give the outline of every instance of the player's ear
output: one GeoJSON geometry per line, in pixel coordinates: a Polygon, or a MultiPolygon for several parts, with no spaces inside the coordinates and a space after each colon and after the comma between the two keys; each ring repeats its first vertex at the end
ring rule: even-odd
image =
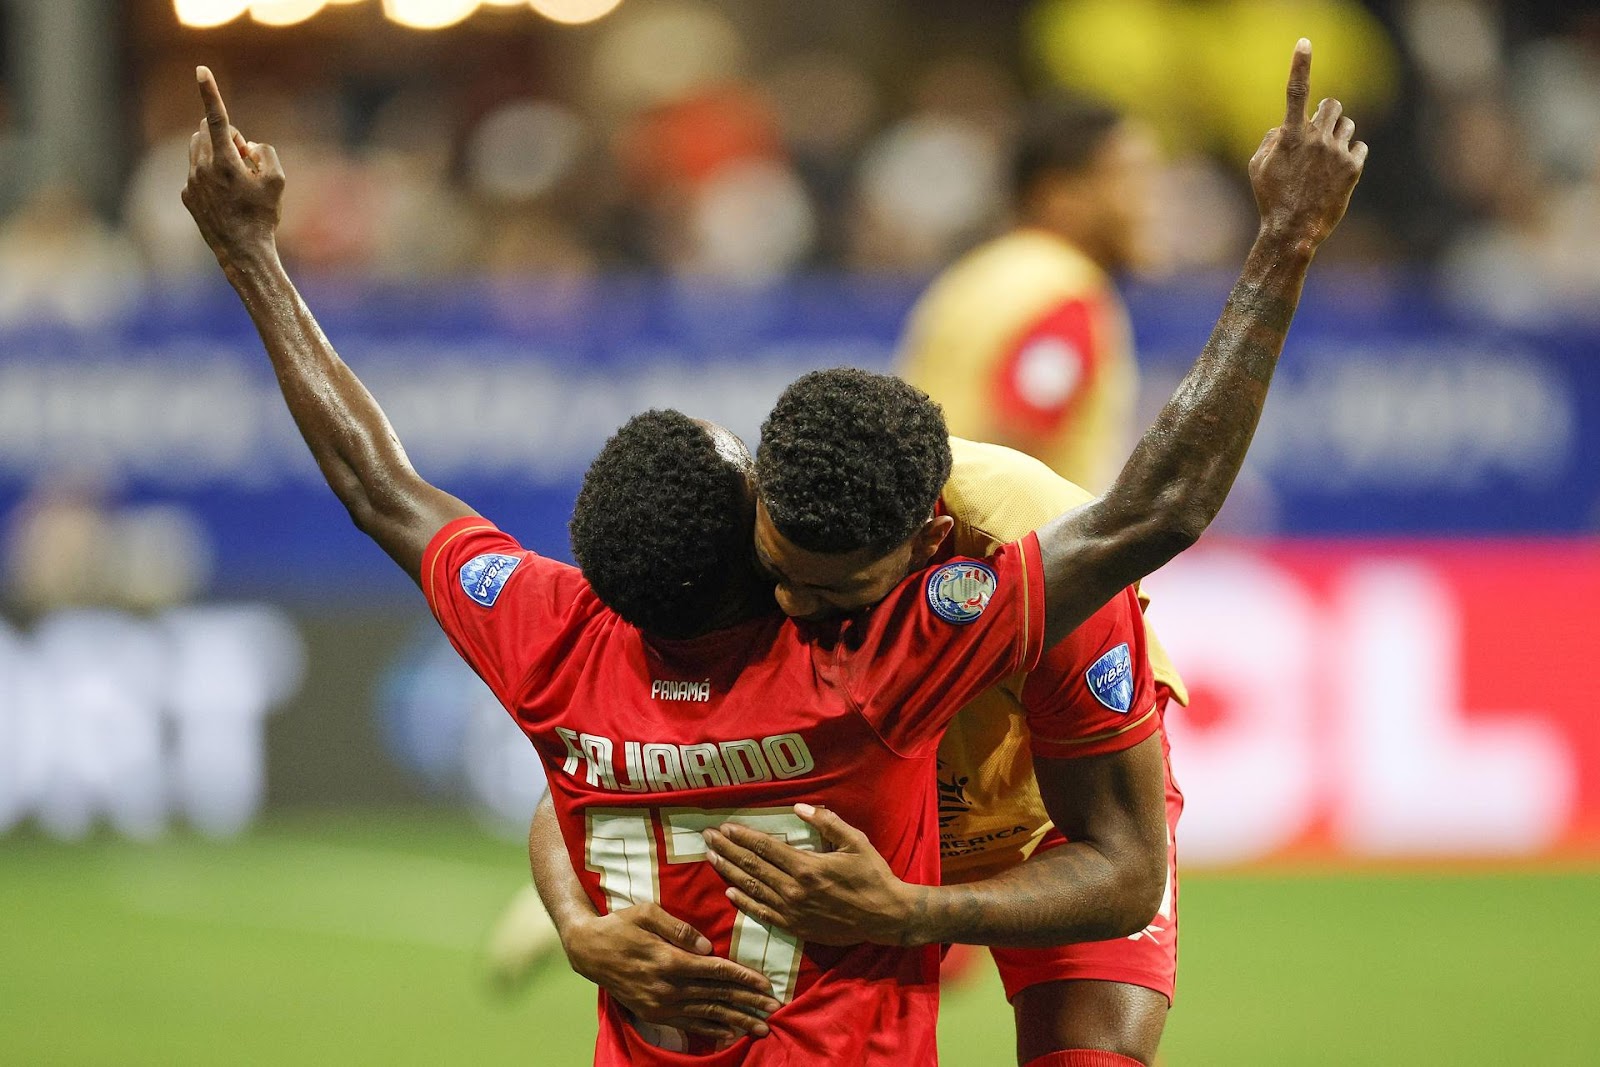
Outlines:
{"type": "Polygon", "coordinates": [[[912,566],[919,567],[928,561],[939,549],[952,532],[955,522],[952,516],[945,515],[933,515],[912,538],[912,566]]]}

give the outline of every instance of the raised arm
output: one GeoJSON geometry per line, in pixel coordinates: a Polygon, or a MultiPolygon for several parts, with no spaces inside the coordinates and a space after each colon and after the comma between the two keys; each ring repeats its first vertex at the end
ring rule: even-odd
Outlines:
{"type": "Polygon", "coordinates": [[[201,66],[196,73],[206,117],[191,140],[189,176],[182,198],[258,330],[293,418],[332,490],[348,510],[355,524],[382,547],[414,580],[418,579],[423,551],[432,535],[451,519],[475,514],[464,503],[425,482],[415,471],[378,404],[330,344],[284,270],[275,243],[285,176],[273,146],[248,142],[231,125],[212,72],[201,66]]]}
{"type": "Polygon", "coordinates": [[[1240,468],[1254,432],[1315,251],[1342,218],[1365,162],[1367,145],[1350,141],[1355,128],[1337,100],[1324,99],[1308,123],[1305,116],[1311,61],[1310,42],[1302,39],[1295,48],[1288,84],[1286,121],[1268,134],[1248,166],[1261,226],[1242,272],[1203,351],[1104,497],[1039,530],[1046,582],[1047,641],[1059,640],[1121,589],[1153,571],[1195,542],[1217,514],[1240,468]]]}

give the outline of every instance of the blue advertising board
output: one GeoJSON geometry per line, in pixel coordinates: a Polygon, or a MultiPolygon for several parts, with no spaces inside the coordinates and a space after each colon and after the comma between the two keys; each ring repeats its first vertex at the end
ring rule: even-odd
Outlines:
{"type": "MultiPolygon", "coordinates": [[[[583,469],[610,431],[633,412],[670,405],[730,426],[754,444],[763,415],[785,383],[810,368],[842,364],[888,369],[901,322],[917,291],[911,282],[818,277],[755,291],[614,278],[593,285],[464,283],[415,288],[308,285],[308,297],[331,339],[383,404],[419,470],[544,553],[567,555],[566,521],[583,469]]],[[[1565,322],[1516,329],[1462,319],[1416,288],[1390,279],[1325,273],[1310,286],[1249,464],[1224,523],[1243,533],[1389,535],[1576,534],[1600,527],[1600,324],[1565,322]]],[[[118,501],[173,504],[193,516],[215,555],[213,591],[229,595],[267,592],[320,602],[405,592],[405,580],[352,528],[301,445],[248,320],[229,291],[217,288],[150,298],[128,319],[87,335],[42,324],[0,332],[0,523],[26,498],[60,480],[92,480],[118,501]]],[[[1226,293],[1227,279],[1205,279],[1129,293],[1145,371],[1144,413],[1151,415],[1203,344],[1226,293]]]]}

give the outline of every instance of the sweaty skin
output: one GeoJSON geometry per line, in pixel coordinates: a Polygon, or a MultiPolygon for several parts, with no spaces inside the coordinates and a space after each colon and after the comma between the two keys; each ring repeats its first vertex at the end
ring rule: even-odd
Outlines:
{"type": "MultiPolygon", "coordinates": [[[[1115,594],[1193,544],[1220,508],[1248,449],[1313,253],[1341,219],[1367,154],[1335,101],[1324,101],[1309,124],[1304,117],[1310,62],[1309,43],[1300,42],[1291,75],[1288,119],[1265,139],[1250,168],[1263,225],[1221,319],[1198,360],[1105,497],[1045,525],[1038,535],[1045,581],[1046,642],[1058,641],[1115,594]]],[[[327,340],[282,267],[274,244],[286,176],[271,146],[246,141],[232,126],[210,70],[196,69],[206,118],[191,143],[189,179],[182,198],[259,331],[291,414],[331,488],[358,525],[416,581],[426,543],[446,522],[476,513],[451,495],[426,483],[413,468],[381,409],[327,340]]],[[[946,915],[952,906],[992,931],[1006,927],[993,899],[960,901],[923,886],[925,915],[946,915]]]]}
{"type": "MultiPolygon", "coordinates": [[[[840,850],[829,854],[803,854],[735,825],[707,833],[715,862],[731,883],[730,898],[747,912],[816,941],[918,943],[938,941],[1033,946],[1124,936],[1144,927],[1160,902],[1166,847],[1159,750],[1151,755],[1152,740],[1121,753],[1079,761],[1035,760],[1046,810],[1071,841],[997,876],[962,886],[911,886],[892,878],[870,845],[852,851],[852,830],[827,813],[796,807],[802,817],[822,828],[840,850]]],[[[1308,123],[1310,46],[1302,40],[1292,60],[1284,124],[1268,133],[1248,168],[1262,218],[1258,237],[1206,348],[1105,498],[1040,533],[1069,552],[1120,553],[1119,546],[1093,532],[1133,522],[1152,499],[1164,499],[1183,520],[1147,542],[1153,557],[1191,542],[1211,519],[1221,499],[1201,488],[1231,481],[1258,419],[1313,253],[1342,217],[1368,151],[1336,100],[1324,100],[1308,123]],[[1067,546],[1052,533],[1069,523],[1090,535],[1067,546]]],[[[1018,996],[1019,1054],[1025,1060],[1063,1046],[1061,1031],[1099,1036],[1089,1044],[1148,1061],[1156,1049],[1167,1004],[1158,993],[1117,983],[1044,983],[1018,996]],[[1064,986],[1076,986],[1070,1003],[1062,997],[1064,986]]],[[[949,530],[937,520],[881,561],[824,556],[812,563],[836,569],[849,588],[789,582],[771,543],[758,540],[758,556],[780,579],[778,597],[786,611],[803,616],[869,605],[935,549],[949,530]]],[[[579,904],[567,913],[594,918],[563,850],[532,857],[541,894],[579,904]]],[[[615,973],[613,991],[628,989],[640,976],[615,973]]],[[[1047,553],[1047,574],[1068,561],[1047,553]]]]}

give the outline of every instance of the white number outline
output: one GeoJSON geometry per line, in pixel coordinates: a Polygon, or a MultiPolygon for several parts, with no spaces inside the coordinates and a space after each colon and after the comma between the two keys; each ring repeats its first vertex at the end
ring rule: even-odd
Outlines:
{"type": "MultiPolygon", "coordinates": [[[[610,912],[641,903],[660,903],[659,855],[655,829],[659,820],[668,865],[708,861],[703,830],[731,822],[771,835],[798,849],[817,852],[828,851],[828,842],[789,807],[706,809],[678,807],[657,809],[598,807],[586,811],[585,867],[598,876],[610,912]]],[[[729,958],[766,975],[772,983],[774,999],[786,1004],[794,995],[805,942],[794,935],[736,911],[729,958]]],[[[651,1026],[650,1031],[665,1030],[663,1035],[640,1031],[660,1047],[679,1048],[684,1032],[651,1026]]]]}

